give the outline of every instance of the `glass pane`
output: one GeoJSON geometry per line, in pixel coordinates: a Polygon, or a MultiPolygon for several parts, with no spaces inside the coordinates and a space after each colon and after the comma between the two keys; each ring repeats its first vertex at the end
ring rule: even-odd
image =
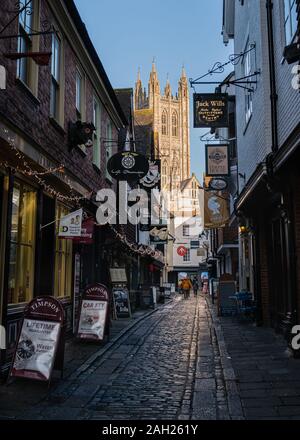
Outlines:
{"type": "Polygon", "coordinates": [[[295,33],[296,33],[298,24],[297,15],[297,8],[295,0],[294,0],[292,5],[291,12],[291,20],[292,34],[291,38],[294,37],[295,33]]]}
{"type": "Polygon", "coordinates": [[[22,184],[16,183],[13,190],[12,203],[11,238],[9,264],[9,296],[8,301],[11,305],[30,301],[33,295],[34,279],[34,262],[35,240],[36,216],[36,191],[22,184]]]}
{"type": "Polygon", "coordinates": [[[76,75],[76,107],[79,112],[81,112],[81,104],[82,86],[82,78],[79,72],[77,70],[76,75]]]}

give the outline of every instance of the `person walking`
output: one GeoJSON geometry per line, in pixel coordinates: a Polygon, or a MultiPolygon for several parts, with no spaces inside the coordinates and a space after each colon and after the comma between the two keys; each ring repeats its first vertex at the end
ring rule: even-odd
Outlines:
{"type": "Polygon", "coordinates": [[[194,278],[193,281],[193,286],[194,296],[197,297],[199,286],[197,278],[194,278]]]}
{"type": "Polygon", "coordinates": [[[182,282],[182,287],[184,294],[184,299],[188,299],[190,295],[190,289],[193,287],[191,282],[189,278],[184,278],[182,282]]]}

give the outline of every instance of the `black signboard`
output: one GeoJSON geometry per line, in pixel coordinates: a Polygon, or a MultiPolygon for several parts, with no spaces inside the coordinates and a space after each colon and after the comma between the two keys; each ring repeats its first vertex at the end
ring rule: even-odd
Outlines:
{"type": "Polygon", "coordinates": [[[228,98],[228,94],[194,94],[194,128],[200,128],[211,127],[215,128],[228,127],[229,125],[228,98]]]}
{"type": "Polygon", "coordinates": [[[107,168],[108,172],[111,176],[117,180],[130,181],[137,181],[141,179],[146,176],[149,170],[149,163],[148,159],[144,156],[138,153],[132,152],[122,152],[114,155],[110,158],[107,164],[107,168]]]}
{"type": "Polygon", "coordinates": [[[122,288],[114,288],[113,291],[114,309],[116,318],[130,318],[131,316],[131,312],[129,294],[128,290],[126,288],[120,287],[122,288]]]}

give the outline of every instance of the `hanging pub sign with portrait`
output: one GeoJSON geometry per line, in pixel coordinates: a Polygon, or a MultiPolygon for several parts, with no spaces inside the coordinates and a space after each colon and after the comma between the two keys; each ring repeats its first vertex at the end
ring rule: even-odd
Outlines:
{"type": "Polygon", "coordinates": [[[107,164],[107,170],[110,175],[115,179],[121,181],[126,181],[131,182],[138,181],[148,174],[149,168],[149,163],[148,159],[144,156],[138,153],[132,152],[122,152],[114,155],[110,158],[107,164]]]}
{"type": "Polygon", "coordinates": [[[144,189],[149,190],[153,189],[154,188],[160,188],[161,174],[161,161],[159,160],[149,160],[149,170],[147,174],[140,180],[140,184],[144,189]]]}
{"type": "Polygon", "coordinates": [[[229,126],[228,96],[228,94],[218,94],[194,94],[194,128],[220,128],[229,126]]]}
{"type": "Polygon", "coordinates": [[[206,152],[206,176],[211,177],[220,177],[229,176],[230,174],[229,153],[229,149],[227,144],[209,144],[205,146],[206,152]]]}

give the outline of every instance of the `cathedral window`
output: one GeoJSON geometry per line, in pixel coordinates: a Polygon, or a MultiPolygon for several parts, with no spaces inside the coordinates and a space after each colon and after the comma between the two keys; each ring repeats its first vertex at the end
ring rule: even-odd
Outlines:
{"type": "Polygon", "coordinates": [[[168,119],[166,110],[164,110],[162,114],[162,120],[161,118],[162,126],[162,135],[167,135],[168,133],[168,119]]]}
{"type": "Polygon", "coordinates": [[[174,111],[172,115],[172,135],[173,137],[177,137],[178,135],[178,117],[176,112],[174,111]]]}
{"type": "Polygon", "coordinates": [[[162,184],[163,186],[167,184],[167,172],[168,168],[167,161],[164,161],[162,167],[162,184]]]}

